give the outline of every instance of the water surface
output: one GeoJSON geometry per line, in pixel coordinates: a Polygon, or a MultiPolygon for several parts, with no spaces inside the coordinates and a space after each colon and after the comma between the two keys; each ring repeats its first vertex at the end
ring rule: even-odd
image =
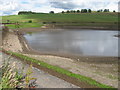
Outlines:
{"type": "Polygon", "coordinates": [[[25,37],[28,41],[28,42],[32,48],[41,52],[53,53],[68,54],[78,55],[87,56],[118,56],[118,38],[113,36],[119,33],[118,32],[118,31],[94,30],[79,30],[75,29],[77,30],[62,30],[50,31],[34,32],[35,33],[25,35],[25,37]]]}

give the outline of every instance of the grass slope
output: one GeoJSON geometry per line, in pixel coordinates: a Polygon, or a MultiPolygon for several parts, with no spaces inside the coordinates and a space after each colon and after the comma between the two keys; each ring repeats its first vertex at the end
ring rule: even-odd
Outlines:
{"type": "Polygon", "coordinates": [[[83,23],[104,23],[104,25],[107,24],[114,24],[112,23],[118,22],[118,17],[117,13],[113,13],[109,12],[111,13],[88,13],[72,14],[37,14],[21,15],[14,15],[6,16],[2,16],[2,21],[5,22],[8,20],[10,20],[10,22],[17,22],[17,21],[21,23],[21,27],[39,27],[43,25],[42,22],[50,22],[65,23],[72,23],[72,25],[87,25],[85,24],[80,24],[83,23]],[[32,20],[33,22],[32,24],[28,23],[29,20],[32,20]]]}

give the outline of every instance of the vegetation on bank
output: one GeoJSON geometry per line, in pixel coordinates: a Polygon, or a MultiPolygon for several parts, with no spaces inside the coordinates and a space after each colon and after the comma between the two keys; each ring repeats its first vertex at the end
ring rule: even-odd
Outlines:
{"type": "Polygon", "coordinates": [[[11,24],[5,25],[7,26],[11,29],[22,28],[26,28],[39,27],[43,26],[43,24],[42,23],[32,22],[34,23],[23,22],[19,22],[19,25],[11,24]]]}
{"type": "Polygon", "coordinates": [[[31,62],[43,67],[53,70],[61,74],[64,74],[70,77],[76,78],[77,79],[83,82],[87,83],[91,85],[96,86],[99,88],[111,88],[113,87],[103,84],[99,83],[96,81],[88,77],[83,76],[78,74],[76,74],[64,69],[57,66],[54,66],[46,63],[42,61],[37,60],[24,55],[17,53],[9,51],[6,52],[13,55],[14,55],[26,61],[31,62]]]}
{"type": "Polygon", "coordinates": [[[2,77],[0,81],[0,90],[2,89],[13,88],[32,88],[36,87],[36,82],[35,84],[36,79],[37,78],[33,78],[31,77],[32,71],[32,65],[30,65],[29,69],[28,67],[26,74],[24,71],[23,73],[24,67],[22,68],[16,68],[17,66],[15,62],[10,63],[10,57],[7,59],[3,60],[3,63],[1,67],[0,68],[1,73],[0,71],[0,77],[2,77]],[[31,82],[31,80],[35,80],[34,82],[31,82]]]}
{"type": "MultiPolygon", "coordinates": [[[[35,27],[40,27],[46,24],[62,25],[66,25],[81,26],[106,26],[110,27],[112,26],[117,27],[118,17],[118,13],[114,12],[115,13],[111,12],[102,12],[96,13],[98,12],[94,12],[90,13],[79,13],[71,14],[73,13],[66,14],[68,13],[64,14],[60,13],[54,14],[43,13],[35,14],[17,15],[3,16],[2,17],[2,21],[3,23],[8,22],[9,19],[9,23],[19,22],[20,26],[20,28],[35,27]],[[31,20],[33,22],[28,22],[31,20]]],[[[14,26],[16,25],[6,25],[12,28],[16,28],[14,26]]]]}

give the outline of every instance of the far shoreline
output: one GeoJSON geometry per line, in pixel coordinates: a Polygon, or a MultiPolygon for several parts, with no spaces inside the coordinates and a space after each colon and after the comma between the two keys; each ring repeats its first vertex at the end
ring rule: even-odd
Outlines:
{"type": "Polygon", "coordinates": [[[62,29],[70,29],[70,30],[74,29],[79,30],[77,29],[82,30],[92,30],[90,29],[95,30],[101,30],[114,31],[119,31],[119,28],[117,27],[112,27],[114,28],[109,27],[105,27],[101,26],[100,27],[96,26],[97,27],[93,26],[76,26],[72,25],[74,26],[70,25],[61,25],[59,26],[55,25],[50,24],[40,27],[33,27],[27,28],[23,28],[11,29],[15,31],[18,30],[23,32],[27,32],[40,31],[49,30],[62,29]]]}

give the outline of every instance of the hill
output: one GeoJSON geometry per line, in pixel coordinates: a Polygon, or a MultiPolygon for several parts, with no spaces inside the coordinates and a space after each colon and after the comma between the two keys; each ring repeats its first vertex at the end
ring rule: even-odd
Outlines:
{"type": "MultiPolygon", "coordinates": [[[[118,15],[119,14],[110,12],[108,13],[103,12],[101,13],[88,13],[72,14],[49,14],[45,13],[37,14],[19,15],[18,15],[2,16],[2,22],[8,22],[8,21],[12,23],[13,22],[19,22],[22,28],[33,27],[40,27],[44,25],[45,24],[63,25],[82,26],[105,26],[110,27],[108,26],[116,27],[117,25],[118,19],[118,15]]],[[[14,25],[8,25],[12,28],[14,28],[14,25]]]]}

